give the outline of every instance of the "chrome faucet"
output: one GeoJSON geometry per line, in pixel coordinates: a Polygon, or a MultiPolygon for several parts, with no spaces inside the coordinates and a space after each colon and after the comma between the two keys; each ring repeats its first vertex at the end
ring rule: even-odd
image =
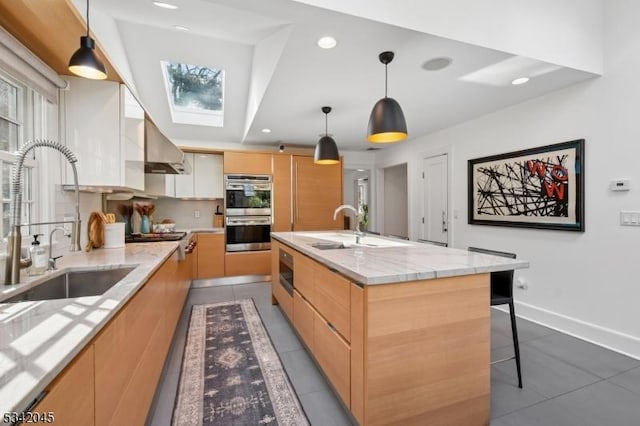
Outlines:
{"type": "Polygon", "coordinates": [[[61,227],[55,227],[49,234],[48,258],[48,266],[47,271],[52,271],[57,269],[56,266],[56,260],[63,256],[60,256],[52,257],[52,238],[54,233],[59,230],[63,231],[63,235],[66,232],[65,228],[61,227]]]}
{"type": "Polygon", "coordinates": [[[354,233],[356,237],[356,244],[360,244],[360,238],[364,236],[364,234],[360,228],[360,215],[357,209],[351,205],[347,204],[343,204],[336,208],[334,212],[333,219],[335,221],[339,212],[346,209],[352,212],[354,216],[356,223],[356,229],[354,233]]]}
{"type": "Polygon", "coordinates": [[[29,266],[29,262],[21,258],[21,226],[29,226],[66,223],[72,223],[72,239],[70,251],[80,251],[80,232],[81,224],[79,206],[79,189],[76,165],[77,159],[70,149],[59,143],[43,139],[36,139],[23,145],[16,153],[16,161],[12,168],[10,195],[10,231],[8,236],[7,255],[5,267],[5,284],[17,284],[20,280],[20,269],[29,266]],[[22,201],[22,177],[25,159],[28,153],[38,147],[45,147],[55,149],[62,153],[70,164],[73,171],[76,203],[75,208],[75,221],[46,222],[25,224],[20,224],[22,201]]]}

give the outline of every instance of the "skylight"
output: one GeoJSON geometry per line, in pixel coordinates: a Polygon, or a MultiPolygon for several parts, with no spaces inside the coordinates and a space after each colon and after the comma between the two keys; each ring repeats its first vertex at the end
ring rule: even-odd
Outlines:
{"type": "Polygon", "coordinates": [[[161,65],[173,123],[223,127],[224,109],[224,70],[188,64],[161,61],[161,65]]]}

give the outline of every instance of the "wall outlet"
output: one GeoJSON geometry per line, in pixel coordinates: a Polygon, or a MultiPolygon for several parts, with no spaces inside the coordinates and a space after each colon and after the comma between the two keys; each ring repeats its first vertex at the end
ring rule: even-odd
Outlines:
{"type": "MultiPolygon", "coordinates": [[[[63,224],[64,231],[64,235],[69,236],[71,235],[72,231],[72,223],[67,223],[63,224]]],[[[71,221],[75,220],[75,217],[71,215],[66,215],[63,217],[63,221],[71,221]]]]}
{"type": "Polygon", "coordinates": [[[521,277],[520,277],[516,279],[516,288],[524,290],[527,290],[528,288],[528,284],[525,278],[521,277]]]}
{"type": "Polygon", "coordinates": [[[200,218],[200,211],[198,210],[194,210],[194,217],[196,218],[200,218]]]}

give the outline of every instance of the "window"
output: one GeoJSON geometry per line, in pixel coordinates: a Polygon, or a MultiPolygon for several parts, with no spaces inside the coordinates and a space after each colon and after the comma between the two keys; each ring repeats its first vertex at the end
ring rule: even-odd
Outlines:
{"type": "MultiPolygon", "coordinates": [[[[0,171],[2,186],[2,220],[0,224],[0,235],[3,239],[8,235],[10,222],[10,197],[12,165],[16,162],[14,153],[24,141],[33,132],[26,123],[34,123],[33,102],[28,98],[35,95],[33,91],[4,75],[0,73],[0,171]]],[[[32,157],[26,161],[23,178],[23,186],[22,223],[29,223],[33,216],[34,208],[33,177],[35,162],[32,157]]]]}
{"type": "Polygon", "coordinates": [[[162,72],[165,82],[165,89],[167,93],[173,123],[222,127],[224,115],[224,70],[205,67],[194,65],[161,61],[162,72]]]}

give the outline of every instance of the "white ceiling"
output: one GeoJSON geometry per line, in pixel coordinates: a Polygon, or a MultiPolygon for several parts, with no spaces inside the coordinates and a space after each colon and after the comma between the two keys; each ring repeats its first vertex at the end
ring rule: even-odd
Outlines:
{"type": "Polygon", "coordinates": [[[181,7],[173,11],[154,7],[150,0],[93,0],[91,6],[115,19],[142,103],[165,134],[172,140],[216,143],[242,143],[274,145],[280,143],[313,146],[324,131],[324,117],[320,109],[324,105],[333,106],[333,112],[329,116],[329,133],[333,134],[340,149],[363,150],[372,145],[365,141],[369,113],[375,102],[384,95],[384,67],[378,60],[378,53],[393,50],[397,56],[389,66],[389,96],[395,98],[403,107],[411,139],[593,77],[592,74],[513,55],[306,5],[288,0],[165,0],[181,7]],[[170,60],[225,69],[225,124],[223,128],[172,124],[160,66],[160,60],[170,60]],[[421,66],[426,60],[441,56],[453,58],[452,66],[440,71],[425,71],[421,66]],[[317,38],[330,34],[339,40],[336,49],[324,50],[316,46],[317,38]],[[527,85],[513,86],[509,81],[524,74],[535,75],[527,85]],[[174,29],[174,24],[189,27],[193,31],[185,32],[174,29]],[[269,135],[260,131],[265,127],[273,130],[269,135]]]}

